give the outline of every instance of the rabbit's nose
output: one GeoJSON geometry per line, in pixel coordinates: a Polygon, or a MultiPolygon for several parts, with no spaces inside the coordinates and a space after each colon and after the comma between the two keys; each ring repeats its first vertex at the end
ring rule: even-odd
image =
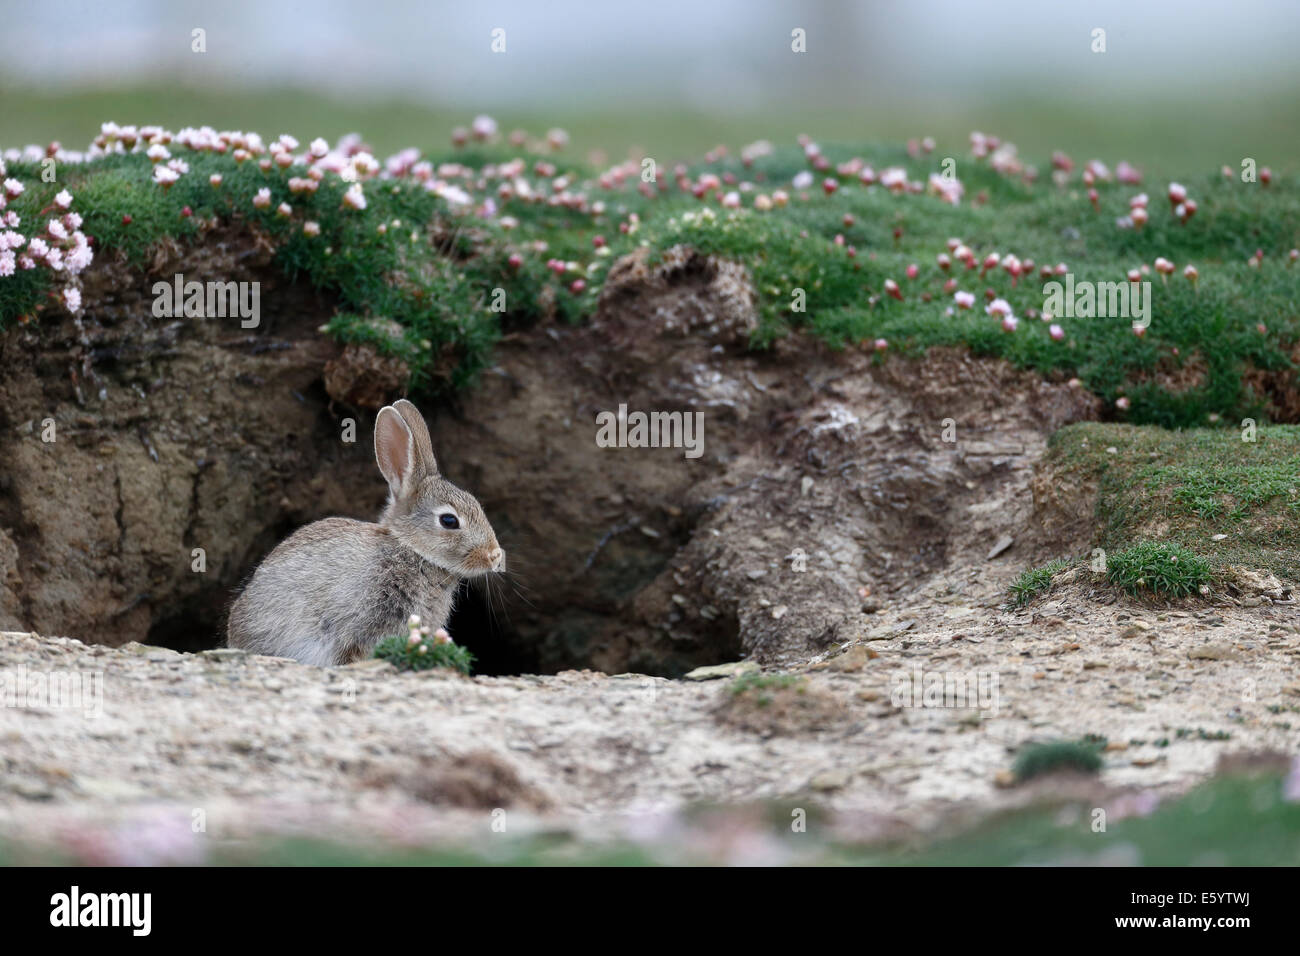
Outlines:
{"type": "Polygon", "coordinates": [[[488,556],[490,566],[493,571],[504,571],[505,567],[505,553],[499,546],[489,551],[488,556]]]}

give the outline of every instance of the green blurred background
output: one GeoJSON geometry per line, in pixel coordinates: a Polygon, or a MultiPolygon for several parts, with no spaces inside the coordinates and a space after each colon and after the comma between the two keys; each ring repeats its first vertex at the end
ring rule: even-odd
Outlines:
{"type": "Polygon", "coordinates": [[[735,147],[759,137],[786,143],[803,131],[824,143],[936,138],[941,151],[963,156],[972,128],[1010,139],[1033,161],[1060,147],[1079,161],[1090,158],[1207,172],[1249,157],[1280,172],[1295,169],[1300,151],[1300,69],[1293,51],[1300,28],[1300,4],[1270,0],[1235,2],[964,3],[933,0],[899,3],[756,0],[639,3],[417,2],[233,2],[216,6],[186,0],[131,0],[30,5],[4,0],[0,7],[0,148],[58,140],[70,148],[84,148],[103,121],[216,126],[330,139],[357,130],[382,155],[405,146],[443,147],[453,128],[484,112],[497,119],[503,132],[564,127],[576,149],[601,163],[640,150],[664,161],[694,157],[720,143],[735,147]],[[795,29],[804,30],[806,53],[791,50],[795,29]],[[492,52],[493,30],[504,30],[505,52],[492,52]],[[193,51],[195,29],[204,30],[205,53],[193,51]],[[1105,30],[1106,52],[1094,52],[1096,29],[1105,30]]]}

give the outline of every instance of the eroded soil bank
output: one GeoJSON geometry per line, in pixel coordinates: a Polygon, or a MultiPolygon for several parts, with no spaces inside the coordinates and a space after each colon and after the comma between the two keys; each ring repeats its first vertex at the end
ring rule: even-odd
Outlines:
{"type": "MultiPolygon", "coordinates": [[[[477,652],[483,673],[550,672],[576,667],[677,676],[693,667],[750,657],[764,663],[797,661],[871,630],[875,612],[921,591],[940,573],[962,567],[968,598],[985,599],[1001,586],[1008,568],[1076,543],[1032,523],[1032,466],[1054,428],[1097,414],[1088,394],[993,361],[937,349],[921,360],[876,360],[857,350],[836,353],[794,336],[761,353],[746,348],[755,304],[743,269],[685,252],[652,270],[636,255],[615,266],[593,321],[578,327],[548,322],[509,332],[477,386],[442,404],[424,403],[443,471],[481,499],[510,557],[511,577],[490,591],[466,589],[452,634],[477,652]],[[703,413],[702,455],[688,458],[684,449],[598,447],[596,415],[622,407],[633,411],[703,413]]],[[[295,527],[331,513],[374,518],[385,490],[373,463],[370,435],[374,407],[400,394],[401,371],[354,347],[345,352],[318,331],[331,305],[270,268],[270,250],[252,234],[209,235],[198,272],[262,284],[263,324],[247,332],[232,321],[153,318],[149,288],[180,270],[181,250],[161,250],[145,275],[109,261],[91,270],[83,319],[12,328],[0,340],[0,456],[5,462],[0,520],[0,625],[110,644],[137,641],[190,650],[218,645],[232,591],[266,551],[295,527]],[[51,419],[58,438],[43,441],[51,419]]]]}

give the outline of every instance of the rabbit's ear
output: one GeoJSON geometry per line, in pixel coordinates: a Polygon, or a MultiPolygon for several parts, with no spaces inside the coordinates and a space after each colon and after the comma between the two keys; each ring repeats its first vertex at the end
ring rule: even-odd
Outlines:
{"type": "Polygon", "coordinates": [[[415,438],[401,415],[390,405],[379,410],[375,425],[375,451],[378,467],[386,480],[394,498],[400,497],[404,489],[409,490],[414,484],[418,470],[418,455],[415,438]]]}
{"type": "Polygon", "coordinates": [[[399,413],[409,429],[414,438],[417,460],[427,475],[438,475],[438,468],[431,444],[430,436],[426,423],[416,407],[407,399],[400,399],[391,406],[399,413]]]}

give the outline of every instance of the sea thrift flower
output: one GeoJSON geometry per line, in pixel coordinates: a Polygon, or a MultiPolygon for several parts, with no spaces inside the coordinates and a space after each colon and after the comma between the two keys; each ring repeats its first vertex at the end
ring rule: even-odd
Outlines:
{"type": "Polygon", "coordinates": [[[985,257],[981,273],[981,277],[991,269],[997,268],[1000,262],[1000,256],[995,252],[985,257]]]}
{"type": "Polygon", "coordinates": [[[1167,195],[1172,206],[1177,206],[1185,201],[1187,194],[1186,188],[1177,182],[1174,182],[1169,184],[1167,195]]]}
{"type": "Polygon", "coordinates": [[[308,221],[303,224],[303,233],[310,237],[315,237],[320,236],[321,228],[318,222],[314,221],[308,221]]]}
{"type": "Polygon", "coordinates": [[[1005,299],[995,298],[986,308],[985,312],[991,316],[1010,316],[1012,313],[1012,308],[1005,299]]]}
{"type": "Polygon", "coordinates": [[[1130,406],[1130,402],[1129,398],[1125,396],[1117,397],[1115,404],[1118,409],[1123,410],[1127,410],[1130,406]]]}
{"type": "Polygon", "coordinates": [[[277,207],[277,214],[283,218],[289,218],[292,214],[292,208],[288,203],[283,202],[277,207]]]}
{"type": "Polygon", "coordinates": [[[909,264],[906,269],[906,277],[910,280],[915,280],[919,273],[919,267],[915,264],[909,264]]]}
{"type": "Polygon", "coordinates": [[[360,183],[354,183],[345,193],[342,202],[345,207],[357,210],[365,210],[367,203],[360,183]]]}
{"type": "Polygon", "coordinates": [[[73,201],[73,196],[68,190],[64,189],[57,194],[54,200],[56,205],[65,210],[69,208],[73,201]]]}
{"type": "Polygon", "coordinates": [[[1197,269],[1192,265],[1187,265],[1183,271],[1183,275],[1193,284],[1195,288],[1199,275],[1197,269]]]}
{"type": "Polygon", "coordinates": [[[1060,324],[1053,324],[1049,326],[1049,336],[1056,341],[1063,341],[1065,334],[1060,324]]]}
{"type": "Polygon", "coordinates": [[[1156,271],[1161,274],[1163,280],[1167,280],[1167,276],[1173,274],[1175,267],[1172,262],[1162,257],[1157,257],[1154,264],[1156,271]]]}
{"type": "Polygon", "coordinates": [[[951,266],[951,257],[946,253],[939,253],[936,258],[936,262],[943,271],[947,272],[951,266]]]}
{"type": "Polygon", "coordinates": [[[210,174],[209,181],[211,186],[215,188],[220,187],[223,181],[222,175],[218,173],[210,174]]]}
{"type": "Polygon", "coordinates": [[[1136,228],[1142,228],[1148,221],[1148,213],[1146,208],[1142,206],[1137,206],[1132,209],[1128,218],[1136,228]]]}
{"type": "Polygon", "coordinates": [[[176,182],[179,178],[179,173],[165,166],[154,166],[153,173],[153,178],[156,183],[166,189],[176,182]]]}
{"type": "Polygon", "coordinates": [[[1014,332],[1018,326],[1018,321],[1013,315],[1008,315],[1003,317],[1001,325],[1004,331],[1008,333],[1014,332]]]}
{"type": "Polygon", "coordinates": [[[79,290],[73,287],[68,287],[63,290],[62,297],[63,301],[69,312],[76,313],[80,311],[82,306],[81,294],[79,290]]]}
{"type": "Polygon", "coordinates": [[[4,187],[5,193],[8,199],[15,199],[25,191],[24,185],[16,179],[11,178],[4,180],[4,187]]]}
{"type": "Polygon", "coordinates": [[[264,187],[259,189],[252,201],[255,208],[262,209],[270,208],[271,202],[271,196],[269,188],[264,187]]]}
{"type": "Polygon", "coordinates": [[[953,295],[954,301],[958,308],[965,309],[971,309],[975,303],[976,298],[973,293],[962,291],[958,291],[953,295]]]}
{"type": "Polygon", "coordinates": [[[884,338],[877,338],[874,342],[874,349],[878,352],[883,352],[887,350],[888,346],[888,341],[884,338]]]}
{"type": "Polygon", "coordinates": [[[890,296],[900,301],[904,300],[900,289],[897,283],[892,279],[886,279],[884,283],[884,291],[890,296]]]}
{"type": "Polygon", "coordinates": [[[1128,269],[1127,276],[1128,281],[1132,283],[1137,283],[1141,281],[1142,274],[1140,269],[1128,269]]]}

